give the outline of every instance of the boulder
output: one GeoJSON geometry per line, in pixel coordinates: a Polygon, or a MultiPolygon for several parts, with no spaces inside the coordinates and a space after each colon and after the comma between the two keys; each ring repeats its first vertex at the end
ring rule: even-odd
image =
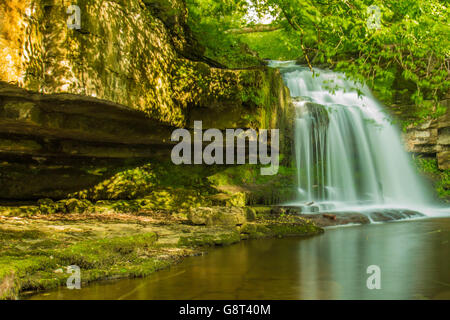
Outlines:
{"type": "Polygon", "coordinates": [[[40,199],[37,201],[37,205],[38,203],[40,213],[45,214],[49,214],[56,213],[57,211],[57,207],[55,203],[52,199],[44,198],[46,199],[40,199]]]}
{"type": "Polygon", "coordinates": [[[256,219],[256,211],[255,209],[250,207],[247,207],[245,208],[246,212],[246,217],[247,221],[255,221],[256,219]]]}
{"type": "Polygon", "coordinates": [[[191,209],[188,215],[188,218],[191,223],[196,225],[219,226],[232,226],[241,225],[246,222],[246,213],[243,208],[235,207],[200,207],[196,208],[191,208],[191,209]]]}
{"type": "Polygon", "coordinates": [[[86,211],[89,207],[91,205],[92,205],[89,201],[83,200],[73,199],[69,199],[65,201],[65,206],[68,213],[82,213],[86,211]]]}

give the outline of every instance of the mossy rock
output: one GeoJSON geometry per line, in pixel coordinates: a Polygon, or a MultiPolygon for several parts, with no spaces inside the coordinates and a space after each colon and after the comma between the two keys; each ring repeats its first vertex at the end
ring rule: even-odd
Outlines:
{"type": "Polygon", "coordinates": [[[246,214],[244,208],[234,207],[200,207],[198,208],[191,208],[188,214],[188,218],[190,222],[196,225],[219,226],[232,226],[241,225],[246,222],[246,214]]]}
{"type": "Polygon", "coordinates": [[[272,221],[274,222],[253,223],[249,223],[243,224],[240,228],[240,233],[245,236],[242,238],[254,239],[270,237],[278,237],[280,238],[294,236],[307,236],[319,234],[324,232],[323,229],[311,223],[301,222],[282,222],[272,221]]]}
{"type": "Polygon", "coordinates": [[[178,245],[181,246],[193,247],[216,246],[225,246],[240,242],[241,237],[238,231],[233,231],[226,233],[220,233],[216,235],[204,234],[187,236],[183,236],[179,238],[178,245]]]}
{"type": "Polygon", "coordinates": [[[257,217],[256,212],[256,210],[254,208],[250,207],[246,207],[245,209],[246,213],[246,217],[247,221],[255,221],[257,217]]]}
{"type": "Polygon", "coordinates": [[[40,213],[45,214],[50,214],[57,213],[59,206],[51,199],[45,198],[47,199],[40,199],[37,201],[37,205],[38,203],[40,213]]]}
{"type": "Polygon", "coordinates": [[[241,226],[240,231],[241,237],[244,239],[257,239],[267,237],[269,236],[270,230],[265,226],[260,224],[250,223],[246,223],[241,226]]]}
{"type": "Polygon", "coordinates": [[[210,201],[211,200],[213,205],[224,206],[229,206],[244,207],[246,204],[246,194],[243,192],[238,192],[234,193],[220,193],[209,196],[210,201]]]}
{"type": "Polygon", "coordinates": [[[4,206],[0,207],[0,214],[6,216],[30,216],[41,213],[40,212],[40,210],[38,206],[23,206],[15,207],[4,206]]]}
{"type": "Polygon", "coordinates": [[[44,214],[67,213],[83,213],[90,210],[89,209],[93,206],[91,202],[85,200],[73,199],[75,198],[60,200],[55,202],[51,199],[45,198],[47,199],[41,199],[37,201],[39,213],[44,214]]]}
{"type": "Polygon", "coordinates": [[[70,213],[83,213],[88,210],[89,207],[93,204],[86,200],[73,199],[69,199],[63,202],[66,208],[66,211],[70,213]]]}
{"type": "Polygon", "coordinates": [[[305,236],[318,234],[324,232],[323,229],[312,224],[296,223],[273,223],[265,225],[270,231],[273,236],[281,237],[296,236],[305,236]]]}

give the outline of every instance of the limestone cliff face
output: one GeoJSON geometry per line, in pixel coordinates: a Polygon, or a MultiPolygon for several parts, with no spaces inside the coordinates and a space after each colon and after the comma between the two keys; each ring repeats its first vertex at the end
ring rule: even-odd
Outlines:
{"type": "Polygon", "coordinates": [[[64,0],[7,0],[0,3],[0,129],[0,183],[3,193],[1,199],[34,199],[44,197],[60,198],[101,181],[121,166],[156,158],[167,159],[170,149],[170,133],[177,127],[191,127],[194,120],[203,120],[203,128],[280,128],[282,152],[289,153],[293,111],[288,92],[278,71],[264,67],[242,70],[233,70],[215,67],[214,63],[203,57],[202,49],[191,34],[186,23],[187,13],[183,0],[76,0],[80,9],[81,29],[69,29],[67,8],[75,2],[64,0]]]}
{"type": "Polygon", "coordinates": [[[404,138],[408,151],[414,153],[430,157],[437,157],[439,169],[444,170],[450,169],[450,100],[445,100],[441,103],[447,106],[447,113],[438,119],[430,120],[422,124],[415,126],[409,126],[404,136],[404,138]]]}
{"type": "MultiPolygon", "coordinates": [[[[67,22],[69,15],[65,12],[73,2],[60,0],[47,1],[31,0],[19,0],[20,8],[16,1],[7,1],[2,5],[3,11],[2,16],[10,16],[12,26],[4,26],[0,38],[8,53],[6,57],[2,56],[2,62],[7,64],[11,72],[2,75],[3,79],[25,88],[44,93],[70,93],[93,97],[110,101],[152,114],[169,123],[182,124],[182,109],[172,97],[174,93],[171,89],[173,67],[178,57],[172,36],[161,20],[151,14],[142,1],[98,1],[92,0],[76,1],[80,9],[81,30],[69,29],[67,22]],[[16,40],[7,33],[8,29],[16,29],[16,40]],[[14,16],[11,10],[16,5],[14,16]]],[[[176,41],[178,49],[183,50],[185,39],[180,36],[176,41]]],[[[173,1],[177,10],[177,2],[173,1]]]]}
{"type": "MultiPolygon", "coordinates": [[[[255,91],[262,83],[261,78],[271,78],[275,72],[265,68],[257,70],[229,70],[213,68],[201,61],[202,53],[186,26],[186,8],[181,0],[105,0],[81,0],[76,2],[80,9],[81,29],[77,30],[68,28],[68,15],[66,11],[73,2],[64,0],[8,0],[0,6],[0,16],[9,18],[9,24],[3,26],[0,32],[0,42],[5,49],[0,54],[0,61],[5,67],[0,74],[0,80],[16,84],[21,87],[46,94],[59,93],[68,93],[92,97],[109,101],[142,111],[153,118],[174,126],[186,126],[190,111],[200,107],[221,109],[225,106],[230,109],[245,108],[245,118],[242,113],[233,115],[232,122],[249,127],[248,114],[261,115],[254,107],[261,107],[266,97],[257,97],[261,93],[266,95],[270,92],[255,91]]],[[[255,119],[262,122],[266,119],[255,119]]]]}

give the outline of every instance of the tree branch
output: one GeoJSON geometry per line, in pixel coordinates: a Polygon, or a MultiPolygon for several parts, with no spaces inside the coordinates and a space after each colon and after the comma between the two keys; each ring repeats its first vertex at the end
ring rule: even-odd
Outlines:
{"type": "Polygon", "coordinates": [[[283,14],[286,18],[288,22],[294,30],[299,31],[300,33],[300,45],[303,52],[305,56],[308,66],[313,73],[314,75],[314,71],[311,64],[305,48],[303,42],[303,38],[304,32],[302,28],[297,24],[295,20],[291,19],[288,14],[287,14],[283,8],[281,8],[281,10],[283,14]]]}
{"type": "Polygon", "coordinates": [[[269,32],[279,30],[283,28],[279,26],[263,25],[254,25],[256,26],[243,28],[231,29],[227,30],[226,33],[239,34],[251,33],[262,32],[269,32]]]}

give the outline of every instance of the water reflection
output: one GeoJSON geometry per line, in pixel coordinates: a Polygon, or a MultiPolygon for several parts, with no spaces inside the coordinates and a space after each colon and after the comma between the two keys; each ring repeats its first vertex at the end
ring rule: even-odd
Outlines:
{"type": "Polygon", "coordinates": [[[33,299],[450,299],[450,260],[449,255],[450,219],[432,219],[355,227],[346,227],[328,230],[324,235],[303,239],[283,239],[250,241],[229,247],[211,251],[207,256],[189,258],[180,264],[144,279],[123,280],[96,284],[77,290],[64,289],[34,296],[33,299]],[[366,272],[368,265],[378,265],[381,269],[381,290],[369,290],[366,286],[366,281],[369,276],[366,272]]]}

